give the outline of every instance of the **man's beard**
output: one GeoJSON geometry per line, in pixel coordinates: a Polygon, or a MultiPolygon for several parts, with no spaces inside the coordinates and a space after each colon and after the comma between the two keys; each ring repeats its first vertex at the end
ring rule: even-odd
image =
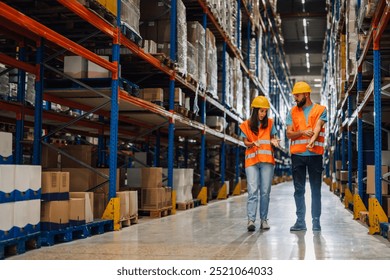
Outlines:
{"type": "Polygon", "coordinates": [[[306,97],[304,97],[301,101],[297,102],[297,107],[300,108],[301,108],[305,105],[306,101],[306,97]]]}

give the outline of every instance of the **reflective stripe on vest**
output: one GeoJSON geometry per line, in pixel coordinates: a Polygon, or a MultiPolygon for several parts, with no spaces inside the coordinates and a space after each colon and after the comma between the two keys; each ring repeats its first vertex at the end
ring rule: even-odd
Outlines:
{"type": "Polygon", "coordinates": [[[251,166],[261,162],[265,162],[275,164],[275,161],[273,155],[273,150],[270,139],[271,137],[271,131],[273,123],[273,120],[269,118],[268,121],[268,127],[264,129],[260,128],[258,134],[253,133],[249,126],[249,122],[248,120],[244,122],[240,125],[240,128],[244,133],[249,142],[256,142],[260,147],[255,146],[250,148],[247,148],[245,152],[245,167],[251,166]]]}
{"type": "MultiPolygon", "coordinates": [[[[291,142],[291,145],[308,144],[310,141],[309,139],[305,139],[303,140],[295,140],[291,142]]],[[[317,146],[324,147],[324,143],[322,142],[315,141],[314,144],[314,146],[317,146]]]]}
{"type": "Polygon", "coordinates": [[[257,155],[259,154],[266,155],[272,155],[272,151],[268,150],[257,150],[256,152],[245,155],[245,159],[248,159],[253,158],[257,155]]]}

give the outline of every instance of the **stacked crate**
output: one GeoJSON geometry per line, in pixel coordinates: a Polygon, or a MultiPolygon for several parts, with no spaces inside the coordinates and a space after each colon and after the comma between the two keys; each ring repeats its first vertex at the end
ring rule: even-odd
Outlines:
{"type": "Polygon", "coordinates": [[[158,210],[168,206],[172,205],[171,194],[171,189],[163,186],[163,169],[159,167],[153,167],[149,168],[141,168],[141,186],[140,205],[140,209],[145,210],[158,210]]]}
{"type": "Polygon", "coordinates": [[[29,236],[27,235],[38,233],[40,230],[40,209],[41,187],[41,166],[25,165],[0,165],[0,211],[2,217],[0,220],[0,240],[3,240],[29,236]]]}
{"type": "MultiPolygon", "coordinates": [[[[140,1],[140,33],[143,39],[154,41],[157,45],[157,50],[159,53],[163,53],[170,58],[170,8],[166,3],[166,1],[156,0],[150,1],[140,1]]],[[[181,0],[177,0],[177,7],[176,21],[177,29],[177,44],[176,55],[178,71],[185,74],[187,73],[187,33],[186,10],[185,6],[181,0]]]]}

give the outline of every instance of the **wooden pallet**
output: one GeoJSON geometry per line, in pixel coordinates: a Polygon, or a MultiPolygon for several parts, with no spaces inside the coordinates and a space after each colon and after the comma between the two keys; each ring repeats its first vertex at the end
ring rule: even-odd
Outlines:
{"type": "Polygon", "coordinates": [[[109,11],[101,4],[98,1],[94,0],[82,0],[81,3],[92,12],[99,16],[111,24],[115,26],[116,26],[116,15],[114,15],[109,11]]]}
{"type": "Polygon", "coordinates": [[[137,224],[138,222],[138,214],[136,214],[132,216],[131,217],[120,220],[121,227],[127,227],[132,225],[133,224],[137,224]]]}
{"type": "Polygon", "coordinates": [[[177,69],[177,63],[172,60],[163,53],[150,53],[150,55],[151,55],[160,61],[161,63],[174,70],[177,69]]]}
{"type": "Polygon", "coordinates": [[[193,201],[190,201],[186,202],[180,202],[176,204],[176,209],[179,210],[185,210],[189,209],[194,208],[194,203],[193,201]]]}
{"type": "Polygon", "coordinates": [[[172,206],[167,206],[169,207],[164,207],[160,209],[139,209],[139,215],[144,216],[149,216],[152,218],[159,218],[167,216],[172,214],[172,206]]]}
{"type": "Polygon", "coordinates": [[[201,204],[201,200],[199,199],[194,199],[193,198],[194,208],[200,206],[201,204]]]}

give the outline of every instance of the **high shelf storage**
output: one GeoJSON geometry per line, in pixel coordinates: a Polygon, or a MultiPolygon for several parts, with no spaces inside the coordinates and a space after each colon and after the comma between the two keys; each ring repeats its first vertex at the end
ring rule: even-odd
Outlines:
{"type": "MultiPolygon", "coordinates": [[[[225,198],[239,188],[243,170],[243,143],[238,137],[240,123],[250,115],[250,99],[260,94],[266,95],[272,102],[271,114],[283,143],[287,143],[284,120],[291,103],[288,96],[291,86],[273,10],[269,1],[204,1],[200,0],[142,1],[113,1],[112,6],[97,0],[59,0],[55,1],[1,1],[0,6],[2,33],[0,62],[6,66],[0,70],[0,77],[15,89],[5,88],[0,103],[3,130],[14,130],[14,163],[42,165],[45,156],[51,153],[76,163],[90,174],[97,174],[85,190],[93,191],[107,184],[106,191],[109,202],[115,197],[119,188],[126,184],[126,170],[139,160],[135,154],[145,155],[142,165],[167,168],[166,187],[173,188],[174,168],[194,168],[194,196],[200,198],[203,205],[213,198],[225,198]],[[67,149],[70,143],[96,148],[96,164],[89,164],[67,149]],[[196,59],[191,55],[197,50],[196,59]]],[[[285,149],[276,150],[276,174],[280,176],[288,173],[289,161],[285,149]]]]}
{"type": "Polygon", "coordinates": [[[389,37],[388,25],[390,4],[386,1],[342,1],[338,0],[331,3],[332,15],[328,20],[330,27],[327,35],[325,64],[324,69],[326,82],[323,86],[322,92],[329,94],[323,96],[328,104],[330,119],[334,121],[327,124],[330,134],[328,138],[329,170],[332,170],[333,177],[332,190],[343,198],[345,205],[353,211],[354,218],[369,221],[369,234],[380,233],[380,223],[387,223],[389,214],[388,205],[388,168],[390,159],[388,153],[388,135],[389,129],[388,116],[388,98],[387,89],[389,85],[389,37]]]}

